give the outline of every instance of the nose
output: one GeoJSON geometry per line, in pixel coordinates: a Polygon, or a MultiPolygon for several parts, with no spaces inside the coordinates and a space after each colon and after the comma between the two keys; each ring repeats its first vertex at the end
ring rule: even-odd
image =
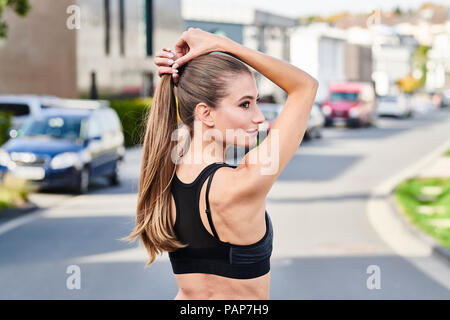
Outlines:
{"type": "Polygon", "coordinates": [[[255,116],[253,120],[256,124],[264,123],[265,119],[264,115],[258,107],[257,106],[257,111],[255,116]]]}

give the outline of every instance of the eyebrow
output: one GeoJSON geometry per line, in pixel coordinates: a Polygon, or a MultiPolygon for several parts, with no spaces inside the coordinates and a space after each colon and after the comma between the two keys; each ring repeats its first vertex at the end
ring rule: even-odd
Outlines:
{"type": "MultiPolygon", "coordinates": [[[[242,97],[237,101],[240,101],[246,98],[250,99],[254,99],[254,96],[248,95],[242,97]]],[[[256,99],[258,99],[260,97],[259,92],[256,99]]]]}

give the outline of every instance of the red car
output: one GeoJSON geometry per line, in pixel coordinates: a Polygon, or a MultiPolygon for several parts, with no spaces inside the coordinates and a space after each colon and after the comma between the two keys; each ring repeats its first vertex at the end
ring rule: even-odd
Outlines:
{"type": "Polygon", "coordinates": [[[322,110],[325,117],[325,126],[335,125],[358,126],[371,124],[376,116],[375,111],[375,92],[372,84],[367,82],[343,82],[339,83],[332,83],[329,88],[329,96],[322,106],[322,110]]]}

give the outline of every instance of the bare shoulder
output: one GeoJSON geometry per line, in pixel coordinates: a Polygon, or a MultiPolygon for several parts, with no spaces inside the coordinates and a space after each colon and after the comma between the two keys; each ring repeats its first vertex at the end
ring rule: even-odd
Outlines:
{"type": "Polygon", "coordinates": [[[221,206],[228,207],[226,208],[241,206],[258,208],[265,203],[266,193],[255,184],[259,183],[254,170],[249,170],[244,164],[240,164],[236,168],[224,166],[217,169],[215,173],[210,187],[212,193],[216,195],[216,199],[212,200],[221,206]]]}

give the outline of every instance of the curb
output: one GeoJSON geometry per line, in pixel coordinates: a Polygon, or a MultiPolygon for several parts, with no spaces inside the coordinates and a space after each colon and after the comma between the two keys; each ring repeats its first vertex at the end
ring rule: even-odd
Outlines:
{"type": "Polygon", "coordinates": [[[450,249],[449,249],[442,245],[435,239],[422,230],[412,222],[410,221],[408,216],[402,211],[397,202],[395,198],[394,190],[392,190],[387,200],[392,209],[396,213],[395,215],[405,228],[422,241],[430,247],[433,253],[445,259],[450,263],[450,249]]]}
{"type": "Polygon", "coordinates": [[[30,201],[26,203],[26,205],[20,208],[7,208],[9,209],[0,210],[0,220],[1,218],[10,217],[16,217],[30,213],[36,210],[41,208],[36,205],[36,204],[30,201]]]}

